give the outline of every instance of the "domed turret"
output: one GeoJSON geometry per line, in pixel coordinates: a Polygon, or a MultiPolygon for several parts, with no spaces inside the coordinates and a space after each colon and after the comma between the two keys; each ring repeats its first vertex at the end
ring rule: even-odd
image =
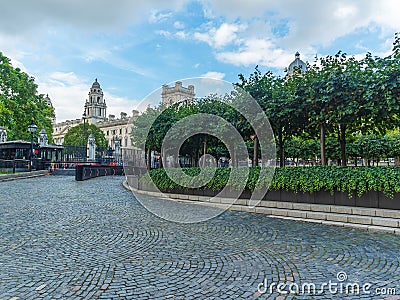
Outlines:
{"type": "MultiPolygon", "coordinates": [[[[55,110],[51,100],[48,94],[47,93],[45,98],[44,96],[44,101],[46,101],[46,104],[50,107],[51,107],[52,110],[55,116],[55,111],[55,110]]],[[[52,119],[53,124],[54,123],[55,125],[56,121],[55,117],[54,116],[52,119]]]]}
{"type": "Polygon", "coordinates": [[[100,88],[100,84],[98,83],[97,78],[96,78],[92,85],[92,88],[100,88]]]}
{"type": "Polygon", "coordinates": [[[300,53],[298,52],[296,52],[295,56],[295,60],[291,63],[287,69],[287,75],[292,75],[296,70],[302,73],[303,72],[307,71],[307,67],[306,63],[301,60],[300,57],[300,53]]]}
{"type": "Polygon", "coordinates": [[[106,109],[107,107],[105,102],[104,95],[99,83],[96,78],[92,85],[88,94],[88,98],[85,103],[84,110],[85,118],[90,124],[94,124],[100,121],[104,121],[106,118],[106,109]]]}
{"type": "Polygon", "coordinates": [[[45,100],[47,105],[53,107],[51,100],[48,94],[47,94],[45,98],[43,99],[45,100]]]}

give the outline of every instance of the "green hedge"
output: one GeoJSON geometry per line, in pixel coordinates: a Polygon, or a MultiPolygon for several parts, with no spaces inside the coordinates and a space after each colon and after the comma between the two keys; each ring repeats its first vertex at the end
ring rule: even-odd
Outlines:
{"type": "MultiPolygon", "coordinates": [[[[388,197],[393,198],[395,193],[400,193],[400,167],[388,167],[384,166],[376,167],[356,167],[318,166],[316,167],[298,167],[276,168],[274,176],[269,188],[273,190],[284,190],[298,192],[316,192],[321,190],[331,192],[339,191],[348,193],[350,197],[356,192],[360,196],[369,191],[381,191],[388,197]]],[[[141,183],[146,184],[151,184],[150,176],[159,189],[166,191],[171,191],[174,189],[185,189],[171,180],[166,174],[164,169],[154,169],[140,179],[141,183]]],[[[214,177],[202,188],[216,191],[221,190],[227,183],[231,172],[231,168],[217,168],[214,177]]],[[[253,191],[259,176],[260,167],[250,168],[249,176],[246,184],[246,189],[253,191]]],[[[182,170],[191,177],[200,174],[200,168],[187,168],[182,170]]],[[[238,187],[235,183],[245,180],[245,177],[238,176],[232,184],[232,188],[238,187]]],[[[269,168],[267,172],[273,172],[273,168],[269,168]]],[[[267,178],[262,178],[262,182],[267,181],[267,178]]]]}

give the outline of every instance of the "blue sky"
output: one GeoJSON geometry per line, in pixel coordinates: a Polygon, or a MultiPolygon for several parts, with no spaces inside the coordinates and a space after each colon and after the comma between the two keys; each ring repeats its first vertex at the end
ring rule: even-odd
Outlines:
{"type": "Polygon", "coordinates": [[[335,54],[339,50],[361,58],[368,51],[379,56],[386,56],[390,53],[395,32],[400,30],[400,2],[396,0],[322,0],[301,1],[295,0],[249,0],[245,1],[233,0],[150,0],[146,1],[124,0],[115,1],[97,0],[72,0],[68,1],[42,0],[34,1],[14,0],[2,3],[0,11],[0,51],[11,59],[14,65],[34,76],[42,94],[48,93],[56,109],[57,121],[79,118],[83,112],[83,105],[92,82],[97,78],[103,89],[108,106],[107,113],[119,115],[119,111],[130,112],[145,97],[163,84],[182,79],[203,76],[237,82],[239,73],[248,76],[257,64],[262,71],[270,70],[279,75],[284,75],[283,70],[294,58],[294,52],[299,51],[303,60],[313,61],[315,55],[335,54]]]}

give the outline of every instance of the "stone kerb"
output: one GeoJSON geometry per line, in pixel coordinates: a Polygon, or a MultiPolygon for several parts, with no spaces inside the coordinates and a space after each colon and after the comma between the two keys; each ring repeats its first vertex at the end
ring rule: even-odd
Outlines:
{"type": "Polygon", "coordinates": [[[124,187],[137,193],[144,194],[155,197],[165,198],[167,197],[176,201],[199,204],[238,211],[266,214],[272,217],[276,217],[301,221],[315,222],[328,225],[332,225],[344,227],[353,227],[368,230],[372,232],[384,232],[400,234],[400,211],[398,194],[393,200],[388,198],[381,193],[373,192],[366,196],[367,201],[366,207],[361,206],[363,198],[353,195],[354,199],[348,197],[347,193],[335,193],[332,195],[327,192],[320,192],[312,194],[297,194],[293,192],[279,191],[269,191],[265,197],[254,207],[249,205],[249,199],[243,198],[235,199],[227,197],[214,197],[202,191],[190,191],[189,193],[182,191],[170,193],[159,192],[154,187],[138,184],[137,177],[133,177],[124,182],[124,187]],[[378,200],[372,197],[380,197],[378,200]],[[379,204],[385,207],[379,207],[379,204]],[[383,199],[380,203],[379,199],[383,199]]]}
{"type": "Polygon", "coordinates": [[[35,171],[19,173],[3,175],[0,176],[0,182],[15,180],[31,178],[42,176],[45,176],[49,174],[49,171],[47,170],[38,170],[40,171],[35,171]]]}

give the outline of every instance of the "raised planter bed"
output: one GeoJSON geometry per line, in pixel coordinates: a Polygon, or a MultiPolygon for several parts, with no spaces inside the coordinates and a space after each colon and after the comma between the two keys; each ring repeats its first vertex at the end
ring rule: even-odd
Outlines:
{"type": "MultiPolygon", "coordinates": [[[[231,173],[231,168],[217,168],[215,175],[204,187],[197,189],[183,189],[186,183],[179,184],[170,179],[164,169],[154,169],[143,175],[139,180],[143,184],[143,189],[151,190],[144,185],[155,182],[164,193],[176,193],[211,197],[217,195],[222,198],[229,198],[250,199],[256,183],[260,180],[261,184],[268,184],[271,189],[264,195],[262,200],[295,203],[332,205],[350,207],[383,208],[400,210],[400,167],[352,167],[318,166],[313,167],[277,168],[271,181],[267,178],[258,178],[260,171],[259,167],[250,168],[250,172],[246,176],[246,189],[239,195],[233,190],[228,189],[223,190],[228,183],[231,173]]],[[[183,171],[190,176],[198,176],[201,170],[197,168],[187,168],[183,171]]],[[[235,189],[235,182],[232,182],[231,189],[235,189]]],[[[242,180],[239,175],[235,180],[242,180]]]]}
{"type": "MultiPolygon", "coordinates": [[[[347,192],[336,192],[332,195],[330,192],[320,191],[313,193],[306,193],[281,190],[283,191],[269,190],[263,198],[262,200],[298,203],[331,205],[373,208],[379,208],[396,210],[400,210],[400,195],[395,193],[394,200],[386,196],[381,192],[369,191],[360,196],[357,195],[355,191],[350,198],[347,192]]],[[[223,198],[230,198],[235,194],[233,191],[229,191],[220,194],[220,191],[215,191],[208,189],[179,189],[175,188],[171,190],[161,190],[161,192],[175,194],[183,194],[213,197],[218,195],[223,198]]],[[[251,195],[251,191],[245,189],[240,195],[239,199],[250,199],[251,195]]],[[[139,189],[150,191],[157,191],[152,185],[140,184],[139,189]]]]}
{"type": "Polygon", "coordinates": [[[378,208],[383,208],[387,209],[400,210],[400,194],[395,194],[393,199],[390,198],[386,196],[381,192],[377,192],[378,196],[378,208]]]}

